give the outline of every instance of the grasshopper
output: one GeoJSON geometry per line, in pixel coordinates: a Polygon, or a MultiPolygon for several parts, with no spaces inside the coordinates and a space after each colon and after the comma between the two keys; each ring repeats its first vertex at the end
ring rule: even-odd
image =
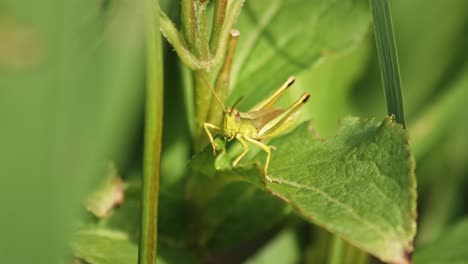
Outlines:
{"type": "Polygon", "coordinates": [[[275,148],[264,143],[265,140],[271,139],[281,134],[291,127],[296,116],[295,114],[308,100],[311,94],[305,93],[294,103],[288,109],[271,108],[275,103],[283,94],[295,81],[295,76],[290,76],[287,81],[270,96],[256,105],[247,112],[239,112],[236,107],[242,98],[236,101],[232,107],[226,109],[223,103],[211,89],[214,95],[222,106],[224,111],[224,117],[223,128],[218,127],[210,123],[204,123],[204,127],[213,149],[214,154],[216,155],[216,149],[210,129],[216,130],[222,132],[223,136],[229,141],[237,139],[243,148],[243,152],[232,162],[232,166],[236,166],[249,151],[249,142],[265,151],[267,155],[263,171],[266,180],[270,182],[273,181],[268,176],[267,172],[271,156],[271,150],[275,148]]]}

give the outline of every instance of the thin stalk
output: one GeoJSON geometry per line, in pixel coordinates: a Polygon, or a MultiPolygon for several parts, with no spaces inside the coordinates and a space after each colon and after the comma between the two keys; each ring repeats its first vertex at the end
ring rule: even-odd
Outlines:
{"type": "Polygon", "coordinates": [[[363,251],[349,244],[340,238],[338,236],[334,235],[331,242],[330,255],[329,259],[328,264],[365,264],[369,262],[369,255],[363,251]]]}
{"type": "Polygon", "coordinates": [[[395,115],[396,121],[406,127],[403,105],[403,101],[401,87],[401,80],[398,59],[393,27],[388,0],[370,0],[370,4],[374,23],[374,31],[380,67],[388,112],[389,115],[395,115]]]}
{"type": "MultiPolygon", "coordinates": [[[[231,70],[234,57],[235,51],[240,33],[236,30],[232,30],[230,36],[229,43],[227,51],[223,65],[218,74],[217,78],[215,82],[214,90],[218,97],[222,102],[225,102],[228,96],[229,89],[230,85],[231,75],[231,70]]],[[[212,97],[208,121],[213,124],[218,125],[222,122],[223,114],[223,108],[220,104],[215,97],[212,97]]]]}
{"type": "MultiPolygon", "coordinates": [[[[161,31],[166,38],[173,46],[180,58],[187,67],[194,71],[198,71],[202,70],[206,72],[211,72],[211,70],[222,62],[227,49],[229,36],[231,30],[240,12],[242,6],[245,0],[241,0],[234,2],[228,12],[222,27],[217,45],[216,52],[214,56],[209,55],[209,48],[207,27],[199,28],[205,31],[200,34],[200,39],[206,39],[205,43],[198,47],[198,53],[201,55],[206,54],[200,59],[193,55],[190,48],[186,43],[182,35],[178,31],[172,22],[163,11],[160,11],[160,27],[161,31]]],[[[182,23],[189,23],[190,19],[186,21],[182,23]]]]}
{"type": "Polygon", "coordinates": [[[171,45],[172,45],[182,61],[187,67],[193,70],[197,70],[205,68],[208,66],[202,62],[192,54],[183,37],[172,22],[162,10],[159,11],[160,17],[159,16],[160,24],[160,28],[161,32],[166,38],[171,45]]]}
{"type": "Polygon", "coordinates": [[[231,30],[239,15],[245,0],[236,0],[231,6],[228,11],[226,16],[220,33],[219,32],[219,37],[218,41],[216,45],[216,52],[214,57],[211,63],[211,66],[215,66],[219,64],[224,58],[227,49],[231,30]]]}
{"type": "Polygon", "coordinates": [[[215,6],[215,10],[213,18],[212,27],[212,31],[210,39],[210,48],[212,53],[216,53],[217,47],[217,46],[222,28],[224,23],[228,1],[229,0],[216,0],[215,6]]]}
{"type": "Polygon", "coordinates": [[[203,146],[206,142],[204,141],[202,136],[203,134],[203,123],[207,121],[212,95],[210,90],[206,82],[210,82],[209,72],[201,70],[194,73],[193,78],[194,86],[195,90],[194,95],[195,95],[196,133],[194,139],[194,147],[195,151],[199,151],[203,146]]]}
{"type": "Polygon", "coordinates": [[[189,47],[193,47],[194,43],[195,33],[195,5],[194,0],[181,0],[181,13],[183,32],[185,39],[189,46],[189,47]]]}
{"type": "Polygon", "coordinates": [[[204,0],[195,0],[194,29],[194,51],[197,56],[203,61],[207,61],[211,59],[209,44],[209,37],[207,19],[207,6],[210,1],[204,0]]]}
{"type": "Polygon", "coordinates": [[[163,82],[161,37],[159,33],[159,4],[154,4],[152,0],[145,0],[146,49],[147,55],[147,83],[145,121],[144,150],[142,190],[142,202],[140,238],[138,264],[155,264],[157,257],[157,233],[158,209],[160,164],[162,141],[163,97],[163,82]]]}
{"type": "Polygon", "coordinates": [[[344,252],[345,242],[337,236],[336,235],[332,237],[331,246],[328,264],[342,264],[344,252]]]}

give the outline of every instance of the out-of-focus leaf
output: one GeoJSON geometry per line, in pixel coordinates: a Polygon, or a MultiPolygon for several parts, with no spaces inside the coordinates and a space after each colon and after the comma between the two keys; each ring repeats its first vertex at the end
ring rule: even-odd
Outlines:
{"type": "MultiPolygon", "coordinates": [[[[207,210],[216,210],[209,203],[222,203],[217,197],[225,192],[224,186],[239,181],[246,181],[254,186],[268,191],[279,197],[294,207],[296,211],[307,219],[327,229],[367,252],[376,256],[385,261],[400,263],[408,263],[407,255],[413,251],[412,242],[414,238],[416,225],[416,185],[414,171],[414,162],[411,154],[406,131],[389,117],[381,123],[350,118],[345,120],[337,135],[326,141],[315,138],[305,123],[291,133],[274,140],[270,143],[277,148],[273,153],[268,175],[274,180],[265,187],[260,183],[263,176],[257,165],[250,165],[216,172],[212,165],[214,161],[210,148],[197,155],[190,164],[197,174],[194,199],[199,202],[198,206],[207,210]]],[[[217,210],[228,210],[236,204],[224,200],[224,206],[217,210]]],[[[216,222],[216,212],[206,219],[216,222]]],[[[264,160],[264,154],[260,153],[255,160],[264,160]]],[[[257,217],[262,214],[257,208],[257,217]]],[[[230,225],[237,224],[231,220],[230,225]]]]}
{"type": "Polygon", "coordinates": [[[465,247],[468,243],[468,219],[465,219],[460,222],[448,230],[439,238],[435,241],[417,248],[413,259],[415,264],[459,264],[468,263],[468,252],[465,247]]]}
{"type": "MultiPolygon", "coordinates": [[[[418,112],[424,111],[428,101],[438,90],[443,91],[447,81],[453,78],[459,67],[466,59],[466,26],[468,19],[466,12],[468,8],[468,2],[463,0],[451,0],[445,1],[431,0],[427,1],[423,0],[408,1],[404,0],[391,1],[392,14],[394,25],[396,43],[397,43],[402,82],[404,88],[403,92],[404,106],[409,126],[418,112]]],[[[366,77],[356,89],[356,106],[360,108],[364,114],[370,114],[377,115],[385,112],[385,106],[381,103],[383,98],[381,80],[379,75],[377,58],[374,58],[366,77]]]]}
{"type": "Polygon", "coordinates": [[[259,264],[282,263],[299,263],[300,255],[300,250],[293,230],[288,229],[283,231],[275,238],[263,247],[260,251],[250,258],[244,263],[248,264],[259,264]]]}
{"type": "MultiPolygon", "coordinates": [[[[188,229],[190,221],[190,219],[184,197],[184,186],[182,181],[178,183],[164,186],[160,191],[159,204],[159,209],[160,215],[158,219],[158,257],[172,264],[197,263],[197,256],[189,249],[190,233],[188,229]]],[[[126,182],[125,197],[125,201],[122,206],[114,210],[110,216],[100,221],[99,226],[108,229],[124,232],[132,243],[138,243],[140,231],[141,186],[140,173],[137,173],[138,178],[126,182]]]]}
{"type": "Polygon", "coordinates": [[[350,98],[351,89],[355,83],[361,76],[367,65],[369,59],[370,53],[369,41],[363,41],[355,50],[344,56],[336,57],[331,57],[326,60],[318,67],[313,67],[301,73],[298,77],[296,82],[284,96],[288,102],[279,102],[278,105],[286,107],[298,98],[304,91],[308,91],[311,95],[309,102],[305,104],[297,122],[308,120],[312,120],[314,128],[320,136],[327,137],[331,136],[335,133],[339,126],[339,120],[355,111],[350,98]]]}
{"type": "Polygon", "coordinates": [[[329,56],[338,56],[352,50],[362,39],[369,29],[370,19],[367,1],[340,0],[336,1],[320,0],[295,0],[291,1],[275,0],[266,4],[261,1],[247,1],[236,25],[241,33],[233,68],[233,91],[230,98],[231,102],[241,96],[247,97],[242,105],[251,106],[263,96],[276,88],[291,75],[297,75],[302,71],[320,63],[329,56]]]}
{"type": "Polygon", "coordinates": [[[97,217],[102,218],[107,216],[113,208],[114,206],[122,204],[124,201],[124,188],[123,183],[121,179],[118,175],[114,163],[109,166],[108,172],[106,177],[98,188],[92,193],[88,197],[85,203],[85,207],[97,217]]]}
{"type": "Polygon", "coordinates": [[[460,45],[461,38],[466,36],[466,24],[468,20],[466,13],[468,9],[468,2],[463,0],[455,0],[441,1],[433,0],[429,1],[419,0],[410,1],[400,0],[391,2],[393,19],[402,75],[402,80],[404,87],[405,110],[410,115],[423,107],[431,94],[437,89],[447,76],[452,74],[459,60],[464,60],[460,53],[466,51],[464,45],[460,45]]]}
{"type": "MultiPolygon", "coordinates": [[[[423,244],[440,236],[452,223],[456,219],[464,215],[465,197],[464,187],[465,189],[466,173],[468,166],[466,160],[468,156],[468,124],[463,122],[456,125],[456,126],[445,134],[439,141],[427,154],[418,167],[418,195],[424,202],[424,204],[419,212],[418,234],[416,244],[423,244]]],[[[458,115],[462,121],[468,118],[468,109],[465,109],[465,115],[458,115]]]]}
{"type": "Polygon", "coordinates": [[[192,205],[198,212],[197,220],[192,220],[197,223],[198,229],[196,236],[200,245],[208,248],[214,253],[230,249],[248,241],[265,232],[281,221],[289,210],[285,206],[281,201],[260,188],[262,180],[252,175],[260,176],[258,166],[252,166],[223,171],[216,171],[214,167],[215,162],[211,147],[207,147],[204,151],[196,155],[190,164],[192,173],[188,188],[192,205]],[[242,181],[245,176],[252,176],[253,185],[242,181]]]}
{"type": "Polygon", "coordinates": [[[415,157],[420,158],[439,140],[448,132],[446,127],[456,126],[460,120],[462,120],[465,115],[466,102],[465,98],[468,98],[468,64],[455,81],[439,96],[435,100],[426,111],[422,113],[418,119],[408,128],[413,139],[415,157]]]}
{"type": "Polygon", "coordinates": [[[109,229],[94,227],[89,227],[79,231],[73,237],[71,245],[74,257],[81,259],[90,264],[126,264],[137,263],[138,257],[138,249],[137,245],[131,242],[126,234],[122,232],[109,229]]]}

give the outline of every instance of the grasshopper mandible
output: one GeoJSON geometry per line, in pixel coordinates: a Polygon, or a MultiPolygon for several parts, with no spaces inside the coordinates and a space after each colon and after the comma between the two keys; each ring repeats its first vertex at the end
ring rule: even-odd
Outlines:
{"type": "Polygon", "coordinates": [[[211,88],[214,95],[223,107],[224,113],[223,129],[210,123],[204,123],[204,127],[216,156],[216,149],[213,137],[209,129],[213,129],[222,132],[223,136],[229,141],[237,139],[243,148],[243,152],[231,163],[235,167],[249,151],[249,147],[248,142],[264,150],[267,154],[264,169],[264,175],[266,180],[270,182],[273,181],[268,177],[267,172],[271,156],[272,147],[264,143],[263,141],[276,137],[292,126],[296,113],[308,100],[311,94],[305,93],[294,103],[288,109],[271,108],[274,104],[295,81],[295,77],[291,76],[285,83],[270,96],[256,105],[247,112],[239,112],[236,107],[242,98],[236,101],[231,108],[226,109],[223,103],[219,99],[211,88]]]}

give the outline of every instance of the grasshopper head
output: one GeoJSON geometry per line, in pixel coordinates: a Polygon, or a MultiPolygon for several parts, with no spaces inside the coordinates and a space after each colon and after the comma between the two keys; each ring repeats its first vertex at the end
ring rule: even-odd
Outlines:
{"type": "Polygon", "coordinates": [[[241,125],[241,117],[240,113],[236,108],[237,104],[243,99],[241,98],[234,103],[232,107],[228,108],[225,112],[224,125],[224,130],[226,134],[229,138],[233,138],[239,130],[241,125]]]}

